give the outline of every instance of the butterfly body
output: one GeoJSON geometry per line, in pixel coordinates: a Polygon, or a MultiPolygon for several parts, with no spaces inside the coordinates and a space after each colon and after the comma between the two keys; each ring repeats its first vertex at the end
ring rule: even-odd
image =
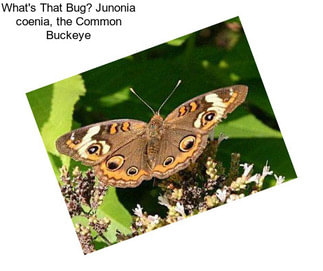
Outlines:
{"type": "Polygon", "coordinates": [[[59,152],[82,162],[83,164],[93,166],[96,175],[101,182],[118,187],[136,187],[143,181],[156,177],[160,179],[166,178],[182,169],[186,168],[190,163],[195,161],[203,151],[207,143],[208,133],[224,118],[246,99],[247,91],[247,86],[237,85],[212,91],[196,97],[184,103],[177,108],[164,119],[156,112],[148,123],[136,120],[127,119],[107,121],[87,126],[68,133],[60,137],[56,142],[56,146],[59,152]]]}

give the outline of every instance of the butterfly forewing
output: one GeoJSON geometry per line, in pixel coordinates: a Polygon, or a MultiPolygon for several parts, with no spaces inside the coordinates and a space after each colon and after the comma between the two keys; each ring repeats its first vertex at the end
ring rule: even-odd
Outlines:
{"type": "Polygon", "coordinates": [[[99,163],[105,159],[119,148],[133,141],[145,132],[146,123],[141,121],[126,119],[116,120],[103,122],[87,126],[77,129],[62,136],[56,141],[56,148],[61,153],[69,156],[76,160],[81,162],[86,165],[94,165],[99,163]]]}
{"type": "Polygon", "coordinates": [[[167,117],[165,120],[165,124],[169,125],[170,128],[177,129],[182,129],[198,131],[200,133],[206,133],[209,131],[230,113],[245,100],[248,90],[248,86],[238,85],[224,88],[211,91],[202,95],[196,97],[184,103],[178,107],[171,113],[167,117]]]}

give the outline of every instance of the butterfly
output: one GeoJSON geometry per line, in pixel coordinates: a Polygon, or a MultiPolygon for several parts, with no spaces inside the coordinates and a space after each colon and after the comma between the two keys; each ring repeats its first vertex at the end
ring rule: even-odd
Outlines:
{"type": "Polygon", "coordinates": [[[219,122],[245,101],[249,87],[242,85],[236,85],[214,90],[193,98],[180,105],[164,119],[159,115],[160,110],[179,85],[180,81],[156,112],[132,89],[130,89],[135,95],[151,109],[154,114],[148,123],[139,120],[127,119],[110,120],[86,126],[67,133],[58,138],[56,142],[56,147],[59,152],[81,162],[85,165],[93,167],[95,174],[99,180],[107,185],[118,187],[136,187],[145,180],[149,180],[153,178],[164,179],[186,167],[200,156],[207,144],[208,135],[219,122]]]}

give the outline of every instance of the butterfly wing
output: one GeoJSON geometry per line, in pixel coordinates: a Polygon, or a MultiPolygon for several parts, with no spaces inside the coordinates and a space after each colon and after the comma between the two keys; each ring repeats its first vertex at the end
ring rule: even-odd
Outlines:
{"type": "Polygon", "coordinates": [[[167,124],[170,129],[182,129],[191,131],[193,130],[200,133],[205,133],[209,131],[230,113],[242,103],[243,103],[247,95],[248,87],[243,85],[235,85],[233,86],[227,87],[211,91],[202,95],[196,97],[184,103],[178,107],[171,113],[167,117],[165,120],[165,124],[167,124]]]}
{"type": "Polygon", "coordinates": [[[97,176],[99,180],[105,183],[105,184],[117,187],[135,187],[139,185],[142,181],[152,179],[152,173],[150,168],[147,162],[147,138],[144,136],[139,136],[134,140],[118,149],[108,156],[105,160],[98,164],[94,166],[95,175],[97,176]]]}
{"type": "Polygon", "coordinates": [[[145,131],[146,123],[141,121],[126,119],[122,119],[120,120],[115,120],[98,123],[83,127],[70,132],[60,137],[56,142],[56,147],[59,152],[81,162],[86,165],[92,166],[100,163],[117,150],[124,146],[129,144],[142,135],[145,131]]]}
{"type": "Polygon", "coordinates": [[[197,159],[203,151],[206,146],[209,131],[230,113],[245,100],[248,90],[247,86],[237,85],[211,91],[202,95],[196,97],[184,103],[178,107],[171,113],[167,117],[164,122],[165,130],[161,143],[160,152],[156,160],[156,165],[153,170],[153,176],[163,179],[186,167],[197,159]]]}
{"type": "Polygon", "coordinates": [[[166,178],[175,173],[187,167],[190,163],[195,161],[200,155],[203,151],[207,143],[208,134],[204,134],[193,131],[189,131],[180,129],[167,129],[163,135],[160,147],[160,151],[157,157],[155,166],[153,169],[153,176],[162,179],[166,178]]]}

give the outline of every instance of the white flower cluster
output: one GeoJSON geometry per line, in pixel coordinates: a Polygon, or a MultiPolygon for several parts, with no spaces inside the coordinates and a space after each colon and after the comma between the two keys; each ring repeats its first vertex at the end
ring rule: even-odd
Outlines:
{"type": "MultiPolygon", "coordinates": [[[[169,211],[168,212],[168,216],[170,220],[178,220],[176,221],[181,220],[186,217],[186,216],[183,204],[182,204],[178,201],[176,202],[176,206],[172,206],[169,202],[169,200],[164,196],[160,195],[158,198],[159,202],[159,204],[167,207],[169,211]]],[[[173,222],[175,221],[171,221],[173,222]]]]}
{"type": "MultiPolygon", "coordinates": [[[[257,189],[252,191],[251,194],[258,192],[262,188],[264,180],[265,180],[266,176],[273,175],[273,171],[269,169],[268,160],[263,168],[263,169],[261,174],[257,173],[253,175],[251,174],[253,169],[254,165],[245,163],[240,165],[244,170],[242,176],[237,178],[236,180],[231,183],[229,187],[226,186],[221,189],[217,189],[216,195],[220,203],[230,202],[244,197],[245,195],[242,193],[239,194],[239,191],[244,189],[248,186],[246,185],[253,182],[256,184],[257,189]]],[[[274,175],[276,181],[276,185],[282,184],[286,177],[274,175]]],[[[213,201],[214,205],[218,205],[217,201],[213,201]]]]}
{"type": "Polygon", "coordinates": [[[160,217],[157,214],[153,216],[154,215],[148,215],[148,216],[144,213],[143,212],[143,208],[139,205],[141,204],[137,204],[137,208],[133,209],[134,214],[137,216],[136,222],[136,226],[139,227],[143,227],[147,232],[153,230],[158,225],[160,221],[160,217]]]}

